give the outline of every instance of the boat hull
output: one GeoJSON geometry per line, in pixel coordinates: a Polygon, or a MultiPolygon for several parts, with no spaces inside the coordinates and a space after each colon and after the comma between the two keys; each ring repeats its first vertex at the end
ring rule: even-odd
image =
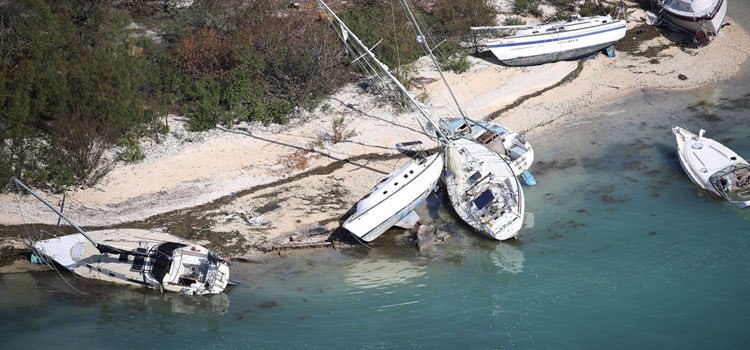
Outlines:
{"type": "Polygon", "coordinates": [[[663,13],[666,17],[667,21],[689,32],[705,32],[708,34],[717,34],[724,22],[726,15],[728,5],[726,0],[720,0],[713,9],[705,14],[700,16],[694,16],[683,11],[679,11],[668,6],[663,7],[663,13]]]}
{"type": "Polygon", "coordinates": [[[732,167],[748,167],[748,163],[733,151],[715,140],[695,134],[685,129],[675,126],[672,130],[676,138],[677,146],[676,151],[680,164],[692,182],[702,188],[711,192],[737,206],[743,208],[750,206],[750,187],[744,187],[748,190],[743,190],[733,196],[729,196],[716,188],[724,188],[716,180],[716,176],[723,170],[732,167]]]}
{"type": "Polygon", "coordinates": [[[366,198],[371,199],[388,191],[401,181],[408,181],[406,184],[369,206],[359,209],[341,225],[344,228],[363,241],[370,242],[378,237],[384,232],[409,215],[431,193],[438,181],[443,167],[443,154],[436,154],[426,160],[426,166],[418,173],[408,178],[404,177],[408,169],[414,166],[410,164],[390,175],[387,181],[375,187],[367,197],[358,203],[358,208],[366,198]]]}
{"type": "Polygon", "coordinates": [[[614,43],[612,42],[576,49],[548,53],[525,57],[521,57],[512,59],[500,60],[501,63],[508,66],[525,66],[538,65],[560,61],[576,60],[590,56],[612,45],[614,43]]]}
{"type": "Polygon", "coordinates": [[[440,121],[440,126],[447,134],[460,135],[464,138],[486,144],[496,153],[502,157],[509,160],[511,168],[516,176],[520,176],[529,169],[534,159],[534,151],[530,143],[518,134],[497,124],[479,121],[471,121],[471,130],[465,130],[465,120],[461,118],[455,118],[451,119],[445,119],[440,121]],[[488,130],[497,135],[490,135],[488,138],[488,130]]]}
{"type": "Polygon", "coordinates": [[[626,24],[625,20],[613,21],[609,18],[598,17],[591,19],[582,19],[572,23],[564,22],[542,25],[528,29],[532,34],[526,33],[488,41],[487,46],[497,59],[504,64],[512,66],[535,65],[564,60],[576,59],[588,56],[611,45],[624,37],[626,30],[626,24]],[[599,21],[596,25],[582,24],[577,24],[586,22],[599,21]],[[558,30],[547,34],[546,30],[558,30]]]}
{"type": "MultiPolygon", "coordinates": [[[[480,180],[473,184],[459,180],[456,172],[464,170],[447,169],[445,179],[448,196],[455,211],[462,220],[478,232],[490,238],[498,240],[505,240],[516,237],[522,227],[525,209],[525,200],[523,191],[509,164],[500,158],[498,154],[476,141],[465,139],[459,139],[454,142],[459,154],[469,155],[462,159],[463,164],[472,166],[465,174],[478,172],[480,180]],[[477,204],[488,191],[484,189],[489,189],[494,199],[493,204],[504,202],[502,208],[497,208],[494,214],[478,207],[485,204],[477,204]],[[484,178],[489,180],[483,184],[484,178]]],[[[448,168],[452,168],[452,161],[448,161],[448,168]]]]}

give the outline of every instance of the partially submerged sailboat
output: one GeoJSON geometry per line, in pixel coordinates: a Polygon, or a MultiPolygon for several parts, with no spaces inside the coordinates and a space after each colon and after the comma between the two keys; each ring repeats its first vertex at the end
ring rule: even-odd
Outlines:
{"type": "Polygon", "coordinates": [[[535,65],[564,60],[572,60],[589,56],[600,50],[611,47],[614,43],[624,37],[626,30],[626,21],[622,19],[614,19],[608,15],[606,16],[583,17],[577,16],[568,20],[536,25],[505,26],[493,27],[473,27],[472,31],[487,31],[491,32],[500,31],[511,31],[511,35],[499,38],[487,40],[486,44],[488,48],[501,63],[510,66],[518,66],[535,65]]]}
{"type": "MultiPolygon", "coordinates": [[[[455,184],[448,191],[454,193],[451,202],[455,210],[464,221],[479,232],[495,239],[504,239],[515,237],[523,221],[524,206],[522,189],[508,161],[486,144],[459,133],[448,135],[432,121],[424,105],[414,99],[415,95],[406,89],[389,71],[388,67],[378,60],[369,48],[361,42],[322,0],[317,1],[325,13],[323,17],[328,18],[348,49],[353,51],[358,61],[364,58],[370,59],[366,66],[376,70],[387,76],[391,84],[384,83],[388,86],[394,85],[398,91],[414,105],[427,122],[422,126],[426,134],[436,140],[451,159],[452,166],[448,165],[444,173],[446,182],[455,184]],[[470,184],[459,179],[471,177],[478,173],[480,178],[470,184]],[[482,192],[474,194],[480,187],[482,192]]],[[[460,111],[461,119],[468,125],[472,125],[470,120],[462,110],[445,79],[435,57],[425,40],[421,40],[460,111]]],[[[420,38],[425,38],[406,1],[402,2],[420,38]]],[[[388,221],[383,221],[383,225],[388,225],[388,221]]],[[[394,181],[390,177],[385,181],[394,181]]],[[[369,225],[360,231],[365,231],[369,225]]]]}
{"type": "Polygon", "coordinates": [[[222,292],[229,283],[229,270],[227,261],[204,247],[173,235],[160,232],[138,229],[115,229],[86,232],[61,212],[16,178],[11,178],[18,186],[38,199],[79,232],[79,233],[32,241],[31,246],[35,254],[43,261],[50,261],[82,277],[107,281],[120,284],[157,289],[163,292],[174,292],[192,295],[216,294],[222,292]]]}
{"type": "Polygon", "coordinates": [[[684,170],[695,184],[717,195],[742,208],[750,206],[750,164],[732,150],[712,139],[703,136],[705,130],[700,130],[698,135],[676,125],[672,130],[676,138],[678,158],[684,170]]]}
{"type": "Polygon", "coordinates": [[[396,226],[409,229],[414,226],[419,219],[418,215],[412,211],[432,192],[438,181],[443,168],[443,154],[435,154],[428,157],[410,162],[401,168],[392,172],[376,186],[361,200],[356,204],[356,209],[345,221],[341,226],[366,243],[372,241],[392,226],[396,226]]]}

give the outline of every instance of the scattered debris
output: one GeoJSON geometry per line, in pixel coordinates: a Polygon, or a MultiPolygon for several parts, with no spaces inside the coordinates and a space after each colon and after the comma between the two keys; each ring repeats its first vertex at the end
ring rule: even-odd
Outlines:
{"type": "Polygon", "coordinates": [[[444,240],[451,236],[448,232],[436,229],[435,225],[419,225],[416,234],[416,244],[419,251],[421,252],[441,242],[446,241],[444,240]]]}

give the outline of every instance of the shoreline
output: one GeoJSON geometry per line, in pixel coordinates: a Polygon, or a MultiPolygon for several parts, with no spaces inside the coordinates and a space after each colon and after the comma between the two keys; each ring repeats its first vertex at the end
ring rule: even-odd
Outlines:
{"type": "MultiPolygon", "coordinates": [[[[119,164],[94,188],[70,190],[66,210],[76,222],[85,227],[126,227],[160,229],[191,239],[233,259],[253,260],[261,252],[292,237],[326,240],[338,227],[337,220],[386,174],[407,159],[392,146],[398,142],[420,140],[430,149],[426,136],[417,133],[419,127],[414,118],[415,112],[400,113],[352,84],[320,103],[316,111],[301,111],[289,125],[264,127],[246,124],[199,133],[185,131],[178,116],[170,119],[173,130],[164,143],[145,147],[146,160],[135,164],[119,164]],[[347,118],[346,131],[355,131],[357,135],[336,143],[325,141],[333,118],[347,118]],[[255,213],[264,212],[260,221],[255,213]]],[[[499,66],[486,59],[471,57],[472,69],[464,74],[447,73],[446,77],[470,116],[499,123],[522,134],[533,143],[534,137],[543,137],[551,124],[569,121],[577,113],[631,96],[644,89],[687,90],[733,78],[748,58],[736,50],[750,51],[750,40],[744,29],[734,23],[709,46],[692,52],[679,48],[661,35],[637,42],[639,22],[630,22],[627,37],[635,38],[633,51],[618,51],[615,58],[600,56],[595,59],[516,68],[499,66]],[[703,66],[704,62],[712,62],[711,69],[687,74],[680,67],[703,66]],[[737,43],[736,49],[717,43],[722,40],[737,43]],[[658,50],[654,55],[640,54],[658,50]]],[[[0,200],[1,248],[6,247],[10,236],[20,222],[13,194],[2,194],[0,200]]],[[[453,116],[441,83],[436,81],[422,88],[431,97],[433,117],[453,116]]],[[[26,217],[34,217],[34,224],[56,221],[35,199],[25,198],[19,203],[26,217]]],[[[432,77],[435,73],[422,57],[415,65],[418,77],[432,77]]],[[[57,200],[60,196],[43,193],[44,198],[57,200]]]]}

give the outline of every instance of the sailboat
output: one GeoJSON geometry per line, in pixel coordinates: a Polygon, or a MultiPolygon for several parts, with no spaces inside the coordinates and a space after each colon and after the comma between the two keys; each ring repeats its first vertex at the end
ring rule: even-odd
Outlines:
{"type": "Polygon", "coordinates": [[[425,158],[415,160],[392,172],[376,186],[361,200],[356,205],[356,210],[344,222],[341,226],[365,242],[370,242],[379,236],[389,228],[396,226],[408,229],[412,227],[419,221],[419,217],[414,211],[434,189],[440,177],[444,160],[443,155],[438,153],[425,158]]]}
{"type": "Polygon", "coordinates": [[[34,253],[43,262],[52,262],[84,278],[96,279],[125,285],[136,286],[191,295],[204,295],[221,293],[229,283],[229,268],[226,260],[204,247],[168,233],[138,229],[112,229],[87,232],[19,180],[14,177],[10,180],[39,200],[72,226],[79,233],[44,239],[35,239],[30,243],[34,253]]]}
{"type": "Polygon", "coordinates": [[[705,130],[701,129],[697,135],[679,126],[674,126],[672,131],[676,138],[678,158],[684,170],[695,184],[725,199],[741,208],[750,207],[750,164],[736,153],[720,143],[712,139],[703,136],[705,130]]]}
{"type": "MultiPolygon", "coordinates": [[[[371,49],[361,42],[322,0],[318,0],[318,4],[325,13],[324,17],[328,19],[348,48],[356,53],[360,53],[355,61],[366,57],[373,63],[366,63],[387,77],[391,84],[385,81],[385,86],[393,86],[415,106],[426,122],[423,129],[428,136],[432,133],[446,155],[445,178],[451,203],[461,219],[479,232],[489,237],[500,240],[515,237],[523,222],[524,208],[524,198],[520,184],[509,163],[485,144],[456,133],[446,134],[431,118],[425,106],[415,100],[414,94],[406,89],[389,71],[388,67],[377,59],[371,49]]],[[[421,40],[460,111],[462,118],[469,126],[471,122],[461,108],[446,81],[433,54],[425,40],[421,40]]],[[[407,3],[401,0],[420,38],[424,37],[407,3]]]]}
{"type": "Polygon", "coordinates": [[[508,162],[515,174],[520,175],[527,185],[535,185],[536,181],[528,170],[534,159],[534,152],[530,143],[522,136],[517,133],[498,124],[461,118],[448,118],[440,120],[440,127],[443,132],[449,135],[453,138],[467,138],[485,144],[508,162]]]}
{"type": "MultiPolygon", "coordinates": [[[[391,172],[382,180],[344,216],[341,226],[362,241],[371,242],[391,227],[395,226],[408,229],[412,227],[419,221],[419,216],[413,211],[435,188],[441,175],[444,164],[444,156],[442,152],[424,157],[416,157],[402,167],[391,172]]],[[[348,49],[353,55],[358,56],[356,60],[365,72],[376,71],[384,71],[391,81],[415,103],[414,94],[407,91],[396,78],[392,76],[387,67],[377,59],[367,47],[346,26],[324,2],[318,1],[320,6],[327,14],[326,18],[337,23],[334,28],[348,49]]],[[[379,85],[387,89],[392,85],[382,79],[379,85]]],[[[409,146],[419,144],[418,142],[408,142],[409,146]]],[[[382,78],[376,72],[375,78],[382,78]]],[[[399,148],[405,145],[398,144],[399,148]]]]}

